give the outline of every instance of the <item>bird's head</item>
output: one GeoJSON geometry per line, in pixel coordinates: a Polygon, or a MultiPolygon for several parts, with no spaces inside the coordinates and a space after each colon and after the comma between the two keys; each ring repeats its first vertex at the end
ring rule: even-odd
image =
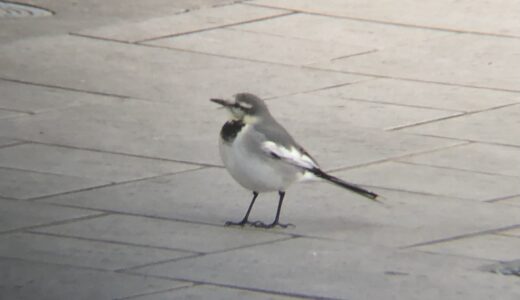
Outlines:
{"type": "Polygon", "coordinates": [[[258,121],[262,117],[270,115],[266,105],[263,100],[255,95],[248,93],[241,93],[234,95],[234,101],[213,98],[209,100],[221,105],[225,108],[230,112],[233,119],[242,121],[245,123],[254,123],[258,121]]]}

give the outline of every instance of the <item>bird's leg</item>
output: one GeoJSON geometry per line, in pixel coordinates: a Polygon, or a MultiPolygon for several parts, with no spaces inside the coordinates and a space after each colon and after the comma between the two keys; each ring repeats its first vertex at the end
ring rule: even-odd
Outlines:
{"type": "Polygon", "coordinates": [[[244,226],[244,225],[249,223],[248,220],[248,218],[253,206],[258,195],[258,192],[254,191],[253,192],[253,197],[248,209],[243,219],[239,222],[226,221],[228,222],[224,223],[229,226],[232,225],[244,226]]]}
{"type": "Polygon", "coordinates": [[[265,228],[272,228],[276,226],[279,226],[283,228],[287,228],[289,226],[295,226],[292,224],[285,224],[279,223],[279,219],[285,193],[284,191],[279,191],[279,201],[275,219],[272,224],[265,224],[262,222],[254,222],[252,225],[256,227],[265,228]]]}

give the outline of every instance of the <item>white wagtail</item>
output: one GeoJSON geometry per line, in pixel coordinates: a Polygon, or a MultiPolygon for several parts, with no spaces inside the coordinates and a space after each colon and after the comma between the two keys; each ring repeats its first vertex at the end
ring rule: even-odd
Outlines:
{"type": "Polygon", "coordinates": [[[228,221],[225,225],[237,225],[242,226],[249,224],[256,227],[269,228],[277,226],[286,227],[291,224],[279,224],[280,213],[286,190],[293,182],[314,177],[321,178],[375,201],[378,195],[328,174],[321,170],[317,163],[272,116],[263,100],[251,93],[240,93],[235,96],[234,102],[221,99],[210,99],[229,110],[232,118],[226,122],[220,131],[220,154],[224,164],[230,174],[240,185],[253,192],[253,198],[243,219],[239,222],[228,221]],[[274,221],[268,224],[258,221],[249,223],[248,218],[259,192],[279,191],[279,203],[274,221]]]}

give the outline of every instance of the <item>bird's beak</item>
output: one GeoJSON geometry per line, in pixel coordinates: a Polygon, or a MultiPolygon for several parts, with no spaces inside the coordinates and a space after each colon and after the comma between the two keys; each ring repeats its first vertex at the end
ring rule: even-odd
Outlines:
{"type": "Polygon", "coordinates": [[[229,101],[221,99],[212,98],[212,99],[209,100],[213,102],[214,102],[223,106],[224,107],[229,107],[233,106],[233,103],[229,101]]]}

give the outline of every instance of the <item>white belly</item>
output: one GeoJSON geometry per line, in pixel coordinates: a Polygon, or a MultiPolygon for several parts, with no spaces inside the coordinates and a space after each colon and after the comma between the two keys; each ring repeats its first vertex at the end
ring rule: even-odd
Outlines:
{"type": "Polygon", "coordinates": [[[258,192],[279,191],[285,191],[288,186],[298,179],[301,175],[299,171],[294,167],[270,157],[266,154],[261,153],[258,148],[258,152],[253,152],[249,149],[246,149],[246,144],[243,138],[243,133],[250,128],[245,128],[236,138],[233,142],[233,146],[222,141],[220,143],[220,153],[224,164],[231,176],[241,185],[247,189],[258,192]]]}

